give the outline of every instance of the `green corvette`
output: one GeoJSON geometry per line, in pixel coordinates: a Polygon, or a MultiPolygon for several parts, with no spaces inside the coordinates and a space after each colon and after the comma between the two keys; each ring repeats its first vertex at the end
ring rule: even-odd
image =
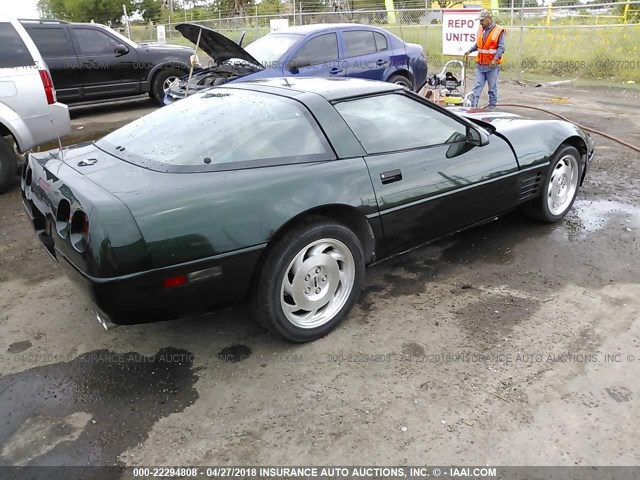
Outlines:
{"type": "Polygon", "coordinates": [[[324,336],[350,312],[361,290],[366,266],[432,240],[488,220],[521,206],[529,214],[545,222],[560,221],[571,207],[593,157],[592,139],[575,125],[560,121],[533,121],[509,113],[443,109],[394,84],[353,79],[278,79],[229,84],[209,89],[136,120],[97,141],[28,156],[22,176],[23,203],[46,250],[89,296],[103,325],[143,323],[194,315],[249,297],[259,321],[271,331],[295,342],[306,342],[324,336]]]}

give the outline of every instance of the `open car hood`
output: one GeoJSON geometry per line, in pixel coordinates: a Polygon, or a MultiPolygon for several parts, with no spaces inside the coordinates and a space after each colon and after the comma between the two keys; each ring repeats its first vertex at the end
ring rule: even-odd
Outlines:
{"type": "Polygon", "coordinates": [[[181,23],[175,27],[183,36],[195,45],[198,41],[199,32],[202,31],[199,46],[208,55],[218,64],[233,58],[244,60],[253,64],[261,66],[261,64],[240,46],[231,40],[209,28],[203,26],[187,23],[181,23]]]}

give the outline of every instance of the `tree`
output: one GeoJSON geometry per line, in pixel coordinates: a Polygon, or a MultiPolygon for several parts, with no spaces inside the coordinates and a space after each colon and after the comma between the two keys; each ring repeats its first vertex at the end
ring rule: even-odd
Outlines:
{"type": "Polygon", "coordinates": [[[150,21],[159,19],[162,15],[163,0],[132,0],[132,8],[136,12],[142,16],[145,21],[150,21]]]}
{"type": "Polygon", "coordinates": [[[259,15],[268,15],[277,14],[285,11],[285,5],[282,4],[280,0],[262,0],[257,6],[257,10],[259,15]]]}
{"type": "Polygon", "coordinates": [[[86,22],[93,21],[110,25],[122,23],[123,11],[122,7],[124,4],[128,11],[132,11],[132,4],[131,0],[39,0],[38,5],[38,9],[41,15],[47,18],[52,18],[78,22],[86,22]]]}

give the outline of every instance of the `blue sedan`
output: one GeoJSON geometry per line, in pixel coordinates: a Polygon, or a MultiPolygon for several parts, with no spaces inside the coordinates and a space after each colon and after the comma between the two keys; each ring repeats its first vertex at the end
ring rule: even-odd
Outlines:
{"type": "Polygon", "coordinates": [[[186,38],[201,48],[212,60],[211,65],[194,73],[191,78],[185,77],[168,85],[165,91],[165,105],[207,88],[227,83],[277,77],[352,77],[385,81],[402,85],[416,91],[422,87],[427,78],[427,67],[424,49],[421,45],[407,43],[384,29],[358,24],[322,24],[298,26],[279,30],[259,38],[244,48],[221,34],[200,25],[184,23],[175,27],[186,38]]]}

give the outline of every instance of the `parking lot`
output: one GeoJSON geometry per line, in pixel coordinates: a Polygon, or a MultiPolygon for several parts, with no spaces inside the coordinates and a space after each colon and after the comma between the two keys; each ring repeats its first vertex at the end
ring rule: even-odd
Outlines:
{"type": "MultiPolygon", "coordinates": [[[[515,212],[497,221],[455,235],[370,268],[358,306],[332,334],[311,344],[295,345],[274,338],[257,325],[243,305],[189,320],[121,327],[107,333],[96,320],[91,307],[42,249],[22,208],[18,182],[0,201],[0,463],[14,465],[282,465],[286,464],[377,465],[460,464],[497,465],[640,465],[640,435],[636,427],[640,412],[640,164],[637,152],[596,136],[596,159],[572,211],[562,223],[543,226],[515,212]]],[[[527,85],[503,83],[500,101],[545,107],[587,125],[640,145],[640,89],[527,85]]],[[[72,108],[72,133],[65,144],[94,139],[156,108],[149,100],[72,108]]],[[[547,118],[543,113],[509,109],[536,118],[547,118]]]]}

